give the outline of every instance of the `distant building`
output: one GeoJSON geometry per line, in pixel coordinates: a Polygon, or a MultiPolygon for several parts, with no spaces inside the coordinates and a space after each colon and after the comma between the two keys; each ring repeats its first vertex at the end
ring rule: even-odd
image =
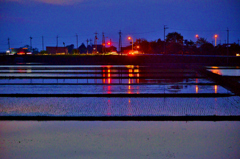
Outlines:
{"type": "Polygon", "coordinates": [[[67,55],[68,54],[68,50],[67,47],[52,47],[48,46],[47,45],[46,50],[48,53],[48,54],[57,55],[67,55]]]}
{"type": "Polygon", "coordinates": [[[28,48],[24,48],[20,47],[22,48],[11,48],[11,52],[8,53],[11,55],[16,55],[14,54],[19,55],[29,55],[33,53],[31,52],[30,51],[28,48]]]}
{"type": "Polygon", "coordinates": [[[102,45],[92,45],[92,53],[102,53],[103,47],[102,45]]]}

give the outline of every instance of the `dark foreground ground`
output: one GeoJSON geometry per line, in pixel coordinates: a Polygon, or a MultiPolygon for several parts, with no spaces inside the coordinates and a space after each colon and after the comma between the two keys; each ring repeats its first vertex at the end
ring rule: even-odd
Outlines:
{"type": "Polygon", "coordinates": [[[72,55],[65,55],[67,56],[59,55],[16,55],[12,56],[6,55],[0,55],[0,64],[17,64],[21,63],[52,64],[56,64],[60,65],[64,64],[77,65],[154,65],[167,63],[172,65],[177,64],[183,64],[187,65],[190,64],[199,66],[212,65],[222,66],[223,65],[230,65],[235,66],[240,65],[240,57],[230,56],[232,57],[220,56],[200,56],[178,55],[150,55],[128,56],[120,56],[114,55],[110,56],[98,55],[94,56],[90,55],[88,56],[72,55]]]}

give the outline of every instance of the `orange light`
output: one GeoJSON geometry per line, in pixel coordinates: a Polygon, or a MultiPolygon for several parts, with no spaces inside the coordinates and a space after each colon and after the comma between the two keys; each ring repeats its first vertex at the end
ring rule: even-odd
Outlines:
{"type": "Polygon", "coordinates": [[[199,89],[197,84],[196,87],[196,93],[198,93],[199,89]]]}
{"type": "Polygon", "coordinates": [[[109,68],[108,71],[108,77],[111,77],[111,72],[109,68]]]}
{"type": "Polygon", "coordinates": [[[195,37],[198,38],[199,38],[199,35],[197,33],[195,37]]]}
{"type": "Polygon", "coordinates": [[[133,77],[132,71],[133,73],[132,69],[129,69],[129,77],[133,77]]]}
{"type": "Polygon", "coordinates": [[[131,40],[131,37],[129,35],[128,40],[131,40]]]}
{"type": "Polygon", "coordinates": [[[129,78],[128,84],[131,84],[131,80],[129,78]]]}
{"type": "Polygon", "coordinates": [[[106,44],[111,45],[111,43],[109,42],[106,44]]]}
{"type": "Polygon", "coordinates": [[[25,55],[25,53],[24,52],[21,52],[17,53],[17,55],[25,55]]]}
{"type": "Polygon", "coordinates": [[[111,78],[108,78],[108,84],[111,84],[111,78]]]}
{"type": "Polygon", "coordinates": [[[216,38],[219,36],[216,34],[213,36],[216,38]]]}
{"type": "Polygon", "coordinates": [[[217,93],[218,87],[216,84],[214,87],[215,91],[215,95],[217,93]]]}
{"type": "Polygon", "coordinates": [[[137,46],[138,50],[140,47],[141,46],[137,46]]]}

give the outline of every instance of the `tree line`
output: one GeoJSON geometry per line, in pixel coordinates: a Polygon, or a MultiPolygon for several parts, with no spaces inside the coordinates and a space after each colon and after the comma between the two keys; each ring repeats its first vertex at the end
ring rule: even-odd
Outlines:
{"type": "MultiPolygon", "coordinates": [[[[240,45],[235,43],[231,44],[219,44],[216,46],[206,40],[205,38],[199,37],[195,43],[191,40],[184,40],[182,35],[180,33],[174,32],[172,33],[168,33],[166,37],[166,42],[160,39],[154,41],[150,41],[150,42],[145,39],[137,39],[134,43],[134,49],[141,51],[139,52],[154,54],[178,54],[199,55],[231,55],[235,56],[238,53],[240,53],[240,45]]],[[[130,50],[132,46],[130,45],[122,49],[128,49],[130,50]]]]}

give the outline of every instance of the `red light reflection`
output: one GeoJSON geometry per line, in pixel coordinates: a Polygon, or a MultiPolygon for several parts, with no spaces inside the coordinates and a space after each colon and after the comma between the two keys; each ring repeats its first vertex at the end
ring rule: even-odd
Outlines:
{"type": "Polygon", "coordinates": [[[111,94],[111,86],[107,86],[107,93],[110,94],[111,94]]]}
{"type": "Polygon", "coordinates": [[[128,106],[127,111],[128,109],[128,114],[127,115],[131,116],[132,114],[132,109],[131,100],[129,98],[128,102],[128,106]]]}
{"type": "Polygon", "coordinates": [[[112,112],[111,108],[111,104],[110,100],[108,100],[108,104],[107,113],[108,116],[111,116],[111,110],[112,112]]]}

